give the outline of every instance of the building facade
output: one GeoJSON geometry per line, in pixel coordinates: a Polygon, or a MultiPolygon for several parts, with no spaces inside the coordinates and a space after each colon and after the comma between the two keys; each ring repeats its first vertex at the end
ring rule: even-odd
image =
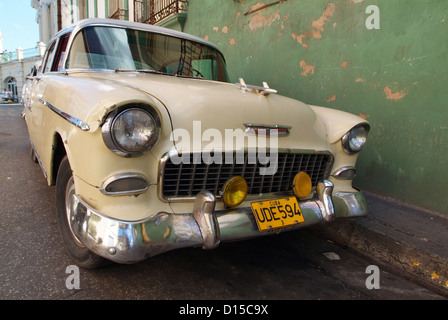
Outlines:
{"type": "Polygon", "coordinates": [[[43,43],[39,43],[35,48],[25,49],[19,48],[14,52],[6,52],[0,53],[0,93],[8,92],[14,101],[20,101],[22,90],[26,77],[31,71],[35,64],[42,60],[45,50],[45,46],[43,43]]]}
{"type": "Polygon", "coordinates": [[[74,22],[84,19],[91,18],[107,18],[163,25],[169,24],[169,28],[182,29],[185,23],[188,1],[184,0],[31,0],[31,6],[36,9],[36,20],[39,25],[40,42],[48,43],[52,36],[62,29],[74,22]]]}
{"type": "Polygon", "coordinates": [[[133,1],[125,0],[31,0],[31,6],[37,11],[36,16],[36,20],[39,25],[40,42],[48,43],[52,36],[65,27],[76,21],[88,18],[111,18],[129,20],[133,20],[133,1]]]}

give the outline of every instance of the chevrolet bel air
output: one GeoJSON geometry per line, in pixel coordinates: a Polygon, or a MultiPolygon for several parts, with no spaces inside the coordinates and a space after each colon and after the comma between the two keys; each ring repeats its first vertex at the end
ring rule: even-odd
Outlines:
{"type": "Polygon", "coordinates": [[[76,23],[62,30],[51,39],[39,70],[29,76],[23,100],[26,122],[30,138],[32,159],[39,163],[49,185],[55,185],[57,214],[62,239],[71,258],[82,268],[96,268],[109,261],[121,263],[135,263],[170,250],[188,247],[216,248],[222,242],[276,234],[338,219],[365,216],[368,211],[363,193],[352,186],[358,154],[364,146],[370,127],[368,122],[357,116],[333,109],[309,105],[281,95],[264,81],[254,86],[241,79],[234,84],[229,81],[225,58],[217,46],[198,37],[159,27],[123,21],[102,19],[88,19],[76,23]]]}

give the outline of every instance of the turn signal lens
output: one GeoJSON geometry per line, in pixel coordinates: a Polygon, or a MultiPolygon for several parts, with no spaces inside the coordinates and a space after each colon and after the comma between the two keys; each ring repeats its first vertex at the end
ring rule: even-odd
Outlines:
{"type": "Polygon", "coordinates": [[[237,206],[242,203],[245,199],[247,195],[248,191],[248,187],[247,183],[245,179],[239,176],[234,176],[228,180],[225,184],[223,188],[222,199],[224,203],[227,207],[233,207],[237,206]]]}
{"type": "Polygon", "coordinates": [[[351,167],[344,167],[337,170],[332,174],[332,176],[338,179],[343,180],[352,180],[356,175],[356,169],[357,168],[349,166],[351,167]]]}
{"type": "Polygon", "coordinates": [[[111,196],[134,195],[140,194],[144,192],[148,189],[149,185],[148,181],[143,177],[139,175],[135,174],[124,174],[119,176],[114,176],[104,182],[100,189],[103,194],[111,196]]]}
{"type": "Polygon", "coordinates": [[[311,193],[312,187],[312,182],[310,177],[306,172],[300,171],[295,177],[293,181],[293,189],[294,193],[297,197],[301,199],[305,198],[311,193]]]}

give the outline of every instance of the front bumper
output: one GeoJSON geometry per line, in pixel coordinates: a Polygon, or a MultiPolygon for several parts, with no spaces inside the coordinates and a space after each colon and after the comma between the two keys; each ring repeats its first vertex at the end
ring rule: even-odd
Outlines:
{"type": "Polygon", "coordinates": [[[300,202],[301,209],[305,222],[287,227],[260,232],[250,207],[235,208],[226,210],[215,210],[216,201],[214,195],[207,191],[201,191],[197,196],[191,213],[175,214],[164,212],[160,212],[148,219],[139,221],[122,221],[106,217],[95,211],[75,195],[75,216],[71,223],[72,230],[81,242],[93,252],[110,260],[120,263],[134,263],[171,250],[188,247],[202,247],[207,250],[217,247],[221,241],[229,241],[246,239],[286,231],[298,229],[337,218],[366,216],[367,212],[366,200],[361,192],[347,193],[333,193],[333,184],[327,180],[319,183],[315,195],[312,200],[300,202]]]}

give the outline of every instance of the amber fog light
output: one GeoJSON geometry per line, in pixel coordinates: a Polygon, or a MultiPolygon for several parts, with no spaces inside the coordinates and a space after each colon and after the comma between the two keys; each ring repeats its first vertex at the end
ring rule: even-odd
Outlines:
{"type": "Polygon", "coordinates": [[[306,198],[311,192],[312,188],[312,182],[310,177],[306,172],[300,171],[294,178],[293,182],[293,186],[294,194],[300,199],[306,198]]]}
{"type": "Polygon", "coordinates": [[[227,207],[233,207],[237,206],[242,203],[245,199],[247,195],[248,191],[248,187],[247,183],[245,179],[239,176],[234,176],[227,181],[224,186],[222,191],[222,199],[224,203],[227,207]]]}

